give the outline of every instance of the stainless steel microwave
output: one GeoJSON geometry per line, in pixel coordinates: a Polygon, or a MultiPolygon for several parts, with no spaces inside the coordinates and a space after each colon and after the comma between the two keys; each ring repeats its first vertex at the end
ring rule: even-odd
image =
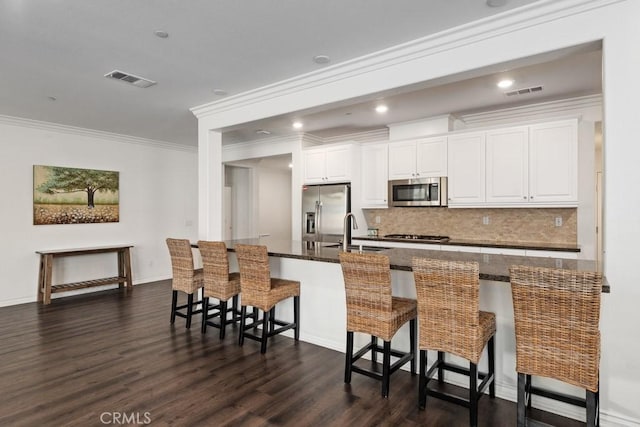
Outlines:
{"type": "Polygon", "coordinates": [[[447,177],[435,177],[433,178],[420,178],[401,180],[393,180],[388,182],[388,203],[390,207],[411,207],[434,206],[447,206],[447,177]]]}

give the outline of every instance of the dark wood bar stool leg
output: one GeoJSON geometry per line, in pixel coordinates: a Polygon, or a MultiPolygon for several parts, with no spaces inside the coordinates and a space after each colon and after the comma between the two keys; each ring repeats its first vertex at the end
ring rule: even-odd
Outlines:
{"type": "Polygon", "coordinates": [[[220,301],[219,314],[220,312],[220,334],[219,336],[221,340],[225,337],[225,333],[227,321],[227,301],[220,301]]]}
{"type": "Polygon", "coordinates": [[[384,341],[383,348],[383,363],[382,386],[382,397],[387,398],[389,394],[389,386],[390,368],[391,346],[391,341],[384,341]]]}
{"type": "Polygon", "coordinates": [[[345,358],[345,375],[344,382],[348,384],[351,382],[351,377],[352,369],[351,371],[352,364],[353,350],[354,332],[347,331],[347,346],[345,358]]]}
{"type": "Polygon", "coordinates": [[[410,370],[412,375],[416,375],[416,319],[412,319],[409,323],[410,327],[410,351],[413,356],[410,362],[410,370]]]}
{"type": "Polygon", "coordinates": [[[418,405],[421,410],[424,410],[426,407],[426,403],[427,395],[426,388],[428,380],[426,375],[427,365],[427,350],[419,350],[419,394],[418,405]]]}
{"type": "Polygon", "coordinates": [[[203,297],[202,308],[202,316],[201,329],[201,333],[206,333],[207,323],[207,319],[209,307],[208,303],[209,299],[208,297],[203,297]]]}
{"type": "Polygon", "coordinates": [[[261,348],[261,354],[266,353],[267,345],[267,340],[269,335],[270,323],[271,325],[270,317],[272,310],[263,311],[262,327],[261,348]]]}
{"type": "Polygon", "coordinates": [[[445,353],[441,351],[438,351],[437,355],[438,367],[437,375],[438,381],[441,384],[445,383],[444,382],[444,370],[443,366],[445,362],[445,353]]]}
{"type": "Polygon", "coordinates": [[[296,325],[294,331],[294,337],[295,341],[299,341],[300,329],[300,297],[295,295],[294,300],[294,321],[296,325]]]}
{"type": "Polygon", "coordinates": [[[526,413],[526,398],[531,396],[527,396],[526,389],[526,375],[518,372],[517,381],[517,427],[525,427],[526,413]]]}
{"type": "Polygon", "coordinates": [[[186,328],[189,329],[191,325],[191,321],[193,312],[193,294],[188,294],[187,311],[186,328]]]}
{"type": "Polygon", "coordinates": [[[478,421],[478,395],[477,382],[478,376],[477,365],[471,361],[469,364],[469,375],[470,379],[469,384],[469,411],[470,427],[477,427],[478,421]]]}
{"type": "Polygon", "coordinates": [[[172,294],[171,317],[170,322],[172,324],[176,323],[175,322],[176,313],[177,301],[177,291],[173,289],[172,294]]]}
{"type": "Polygon", "coordinates": [[[272,333],[275,329],[275,318],[276,320],[275,313],[275,306],[271,308],[269,315],[269,332],[272,333]]]}
{"type": "Polygon", "coordinates": [[[371,359],[372,363],[377,363],[377,337],[373,336],[371,336],[371,359]]]}
{"type": "Polygon", "coordinates": [[[587,390],[586,393],[586,404],[587,416],[586,423],[587,427],[599,427],[599,392],[594,392],[587,390]]]}
{"type": "Polygon", "coordinates": [[[241,346],[244,344],[244,333],[246,321],[246,315],[247,307],[244,305],[241,306],[240,324],[240,328],[238,344],[241,346]]]}
{"type": "Polygon", "coordinates": [[[232,300],[232,320],[234,327],[237,323],[237,320],[239,320],[239,308],[238,310],[239,304],[239,296],[235,295],[232,300]]]}

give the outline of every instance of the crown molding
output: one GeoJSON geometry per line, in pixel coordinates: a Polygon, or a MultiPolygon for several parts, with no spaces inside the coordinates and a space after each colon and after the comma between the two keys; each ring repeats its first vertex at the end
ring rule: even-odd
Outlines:
{"type": "Polygon", "coordinates": [[[119,142],[149,146],[157,148],[191,152],[197,152],[197,147],[137,137],[114,133],[53,123],[10,116],[0,115],[0,124],[30,128],[70,134],[95,138],[107,139],[119,142]]]}
{"type": "Polygon", "coordinates": [[[226,162],[243,160],[261,157],[278,155],[281,154],[292,153],[296,147],[300,147],[301,143],[304,138],[303,134],[292,134],[281,137],[272,137],[256,140],[225,145],[222,148],[222,161],[226,162]]]}
{"type": "Polygon", "coordinates": [[[349,141],[351,142],[364,143],[373,142],[388,141],[389,135],[389,129],[385,127],[386,128],[376,129],[368,131],[354,133],[342,135],[331,137],[323,138],[324,144],[330,144],[349,141]]]}
{"type": "Polygon", "coordinates": [[[542,0],[535,3],[479,20],[347,61],[319,70],[301,75],[216,101],[191,108],[192,113],[199,119],[252,104],[258,103],[324,85],[358,75],[389,67],[438,53],[485,40],[490,38],[583,12],[627,0],[542,0]]]}
{"type": "Polygon", "coordinates": [[[579,117],[585,109],[594,108],[602,108],[603,99],[601,94],[566,99],[503,109],[477,113],[457,115],[457,119],[461,121],[466,126],[475,127],[507,121],[509,122],[526,120],[533,116],[537,116],[539,121],[541,115],[552,115],[556,117],[565,116],[579,117]]]}

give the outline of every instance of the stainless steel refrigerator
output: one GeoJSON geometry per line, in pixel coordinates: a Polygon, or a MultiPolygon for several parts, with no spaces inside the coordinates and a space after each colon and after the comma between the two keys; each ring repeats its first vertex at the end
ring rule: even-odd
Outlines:
{"type": "MultiPolygon", "coordinates": [[[[344,217],[351,210],[350,199],[350,184],[328,184],[326,185],[305,185],[302,189],[302,237],[305,241],[328,242],[337,242],[342,240],[343,232],[344,217]]],[[[350,226],[348,233],[348,241],[350,241],[350,226]]]]}

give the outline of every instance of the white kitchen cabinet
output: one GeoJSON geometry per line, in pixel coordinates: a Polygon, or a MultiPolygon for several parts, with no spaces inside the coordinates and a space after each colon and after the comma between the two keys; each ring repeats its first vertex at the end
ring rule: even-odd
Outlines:
{"type": "Polygon", "coordinates": [[[448,179],[449,207],[468,207],[577,206],[577,164],[578,160],[577,147],[577,120],[573,119],[535,125],[490,130],[483,132],[466,133],[449,136],[448,149],[448,179]]]}
{"type": "Polygon", "coordinates": [[[448,153],[447,157],[448,167],[448,206],[465,205],[481,205],[485,203],[485,132],[474,132],[448,136],[448,153]]]}
{"type": "Polygon", "coordinates": [[[528,165],[529,131],[527,126],[518,127],[487,131],[486,136],[486,203],[522,203],[529,201],[529,169],[528,165]]]}
{"type": "Polygon", "coordinates": [[[352,145],[341,145],[307,149],[303,151],[304,167],[304,184],[317,184],[339,182],[350,182],[352,177],[352,167],[353,149],[352,145]]]}
{"type": "Polygon", "coordinates": [[[384,208],[388,207],[387,199],[388,191],[388,143],[380,144],[366,144],[361,146],[361,171],[362,177],[361,188],[362,186],[361,200],[363,208],[384,208]]]}
{"type": "Polygon", "coordinates": [[[573,119],[529,126],[529,137],[530,141],[529,154],[529,196],[532,203],[577,203],[578,159],[577,120],[573,119]]]}
{"type": "Polygon", "coordinates": [[[417,178],[438,177],[447,176],[447,136],[435,137],[423,138],[415,140],[389,143],[389,180],[417,178]]]}

